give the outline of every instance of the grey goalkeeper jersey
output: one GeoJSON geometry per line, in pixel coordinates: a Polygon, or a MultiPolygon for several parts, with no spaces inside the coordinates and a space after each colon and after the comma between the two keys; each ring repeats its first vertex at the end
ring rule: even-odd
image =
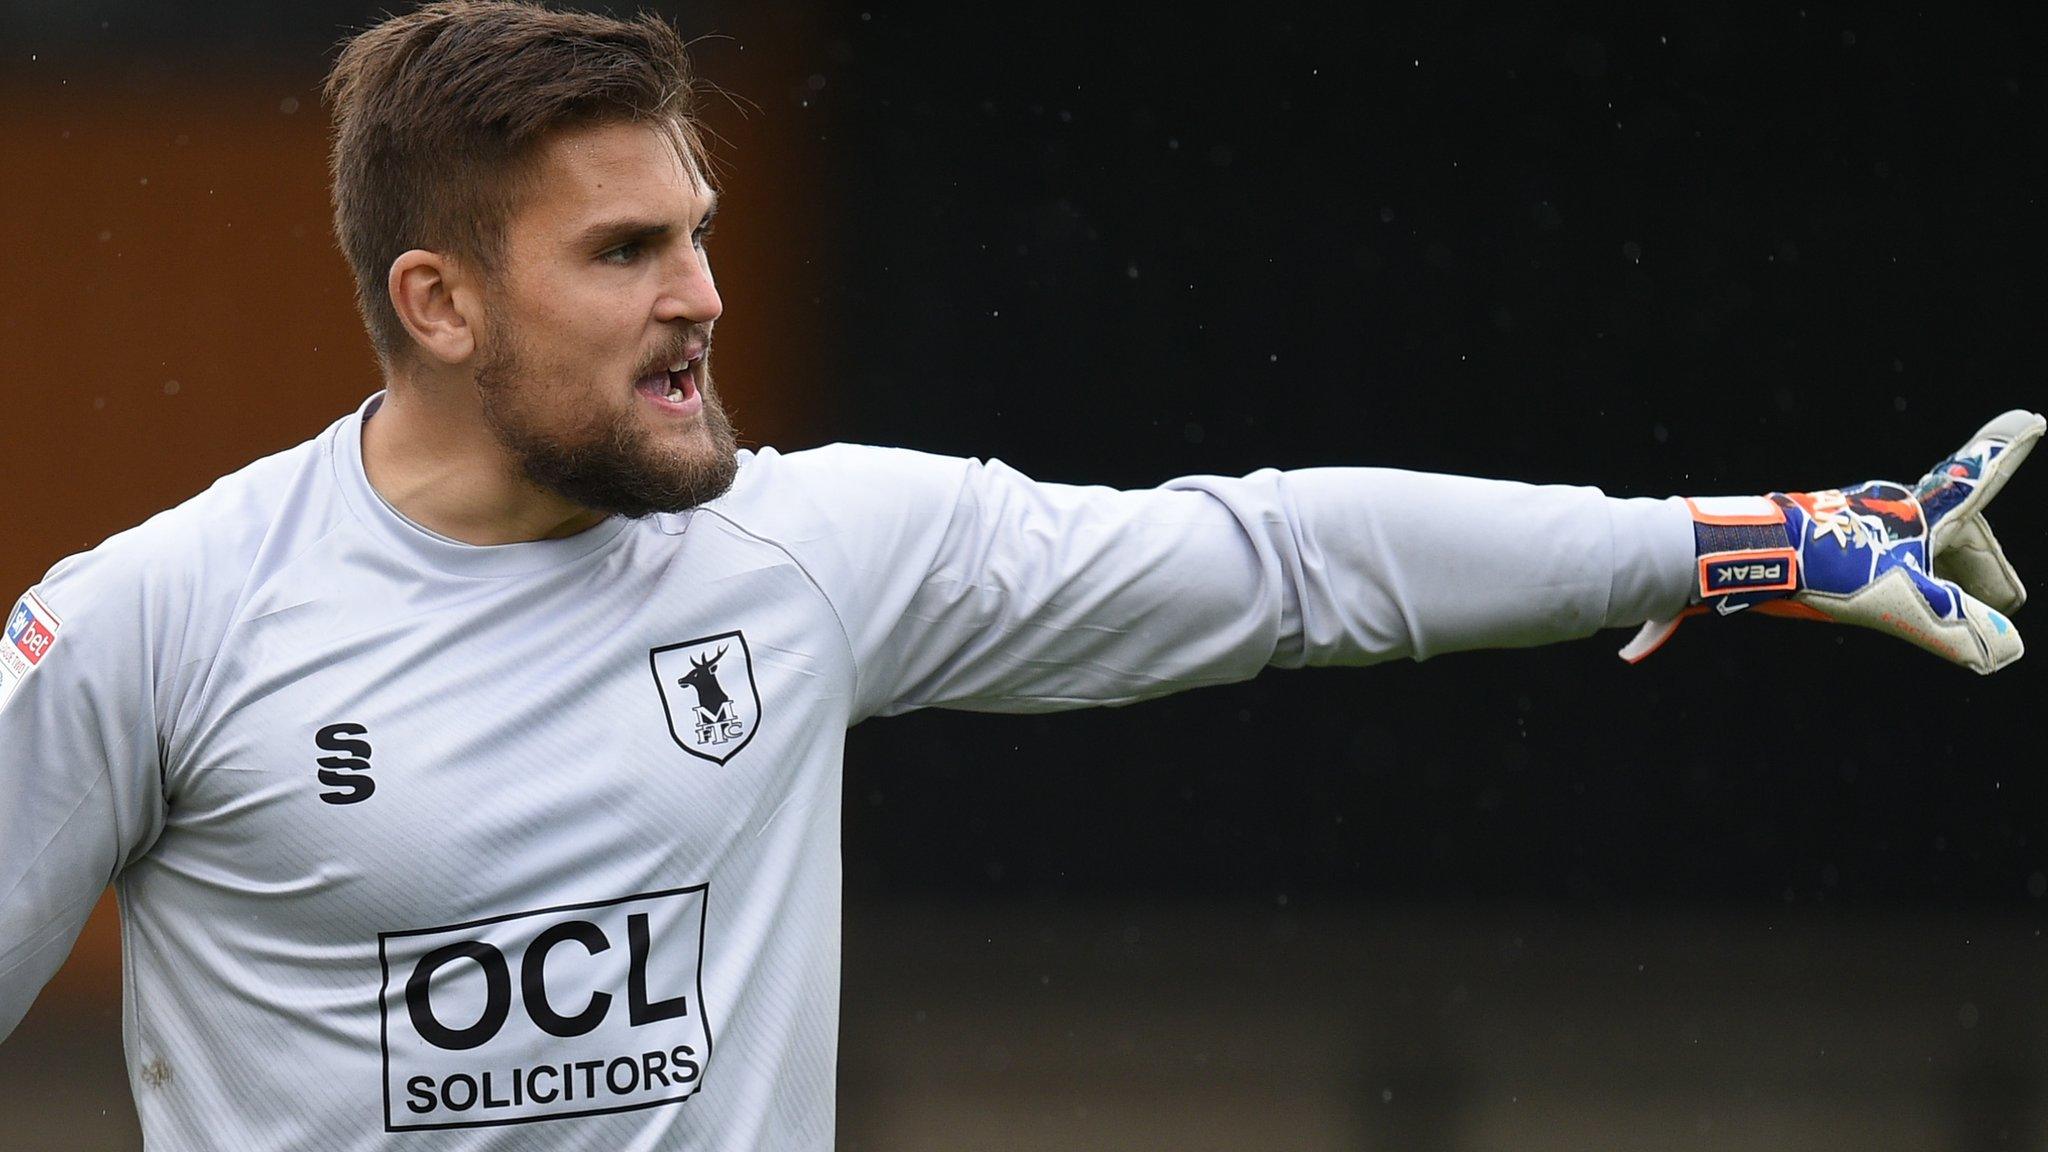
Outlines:
{"type": "Polygon", "coordinates": [[[933,706],[1024,712],[1124,703],[1285,666],[1345,664],[1567,638],[1674,612],[1687,598],[1691,522],[1676,502],[1609,499],[1598,492],[1361,468],[1182,479],[1146,492],[1037,483],[1000,464],[857,446],[746,454],[731,494],[691,514],[611,521],[569,539],[475,548],[427,533],[391,510],[365,481],[359,439],[375,398],[313,440],[226,477],[200,496],[55,567],[12,609],[0,650],[0,1037],[10,1032],[67,953],[98,893],[113,881],[123,910],[125,1048],[139,1116],[151,1150],[826,1149],[832,1147],[839,955],[842,733],[865,717],[933,706]]]}

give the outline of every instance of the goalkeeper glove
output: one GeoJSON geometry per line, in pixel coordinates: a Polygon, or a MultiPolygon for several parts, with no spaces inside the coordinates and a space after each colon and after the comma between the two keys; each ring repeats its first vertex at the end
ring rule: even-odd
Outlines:
{"type": "Polygon", "coordinates": [[[1839,490],[1686,500],[1693,517],[1697,572],[1690,605],[1672,619],[1648,622],[1620,654],[1633,664],[1661,646],[1683,618],[1712,611],[1725,617],[1745,610],[1870,627],[1890,633],[1979,673],[1989,673],[2021,657],[2024,646],[2008,616],[2026,600],[2024,589],[1982,513],[2024,459],[2048,423],[2038,414],[2016,409],[1989,422],[1958,452],[1938,464],[1911,487],[1878,480],[1839,490]]]}

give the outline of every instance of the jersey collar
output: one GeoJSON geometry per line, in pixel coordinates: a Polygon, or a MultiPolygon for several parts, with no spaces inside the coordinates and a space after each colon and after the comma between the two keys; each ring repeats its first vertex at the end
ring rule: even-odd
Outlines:
{"type": "Polygon", "coordinates": [[[400,514],[369,483],[362,459],[361,438],[364,424],[374,415],[386,394],[381,390],[367,398],[357,411],[332,425],[326,436],[338,486],[356,519],[376,537],[418,563],[451,574],[482,577],[518,576],[571,564],[612,545],[631,524],[626,518],[615,516],[571,537],[497,545],[470,545],[430,531],[400,514]]]}

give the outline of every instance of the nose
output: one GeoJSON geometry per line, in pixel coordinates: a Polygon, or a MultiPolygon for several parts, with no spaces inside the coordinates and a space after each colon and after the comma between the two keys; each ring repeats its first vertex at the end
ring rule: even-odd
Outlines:
{"type": "Polygon", "coordinates": [[[697,324],[709,324],[722,314],[722,302],[715,285],[707,254],[700,248],[684,244],[668,264],[661,296],[657,302],[656,317],[662,320],[681,320],[697,324]]]}

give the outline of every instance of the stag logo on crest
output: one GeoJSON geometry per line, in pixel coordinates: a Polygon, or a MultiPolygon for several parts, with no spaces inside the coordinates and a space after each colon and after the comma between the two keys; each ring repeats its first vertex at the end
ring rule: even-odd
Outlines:
{"type": "Polygon", "coordinates": [[[678,678],[678,685],[693,689],[697,695],[697,702],[694,706],[695,722],[695,739],[698,744],[721,744],[743,736],[746,726],[738,719],[733,700],[717,681],[717,666],[729,650],[723,646],[709,658],[691,657],[691,672],[678,678]]]}
{"type": "Polygon", "coordinates": [[[665,707],[671,736],[684,751],[722,765],[726,763],[750,742],[758,727],[761,709],[750,654],[743,632],[733,631],[650,650],[650,664],[665,707]]]}

